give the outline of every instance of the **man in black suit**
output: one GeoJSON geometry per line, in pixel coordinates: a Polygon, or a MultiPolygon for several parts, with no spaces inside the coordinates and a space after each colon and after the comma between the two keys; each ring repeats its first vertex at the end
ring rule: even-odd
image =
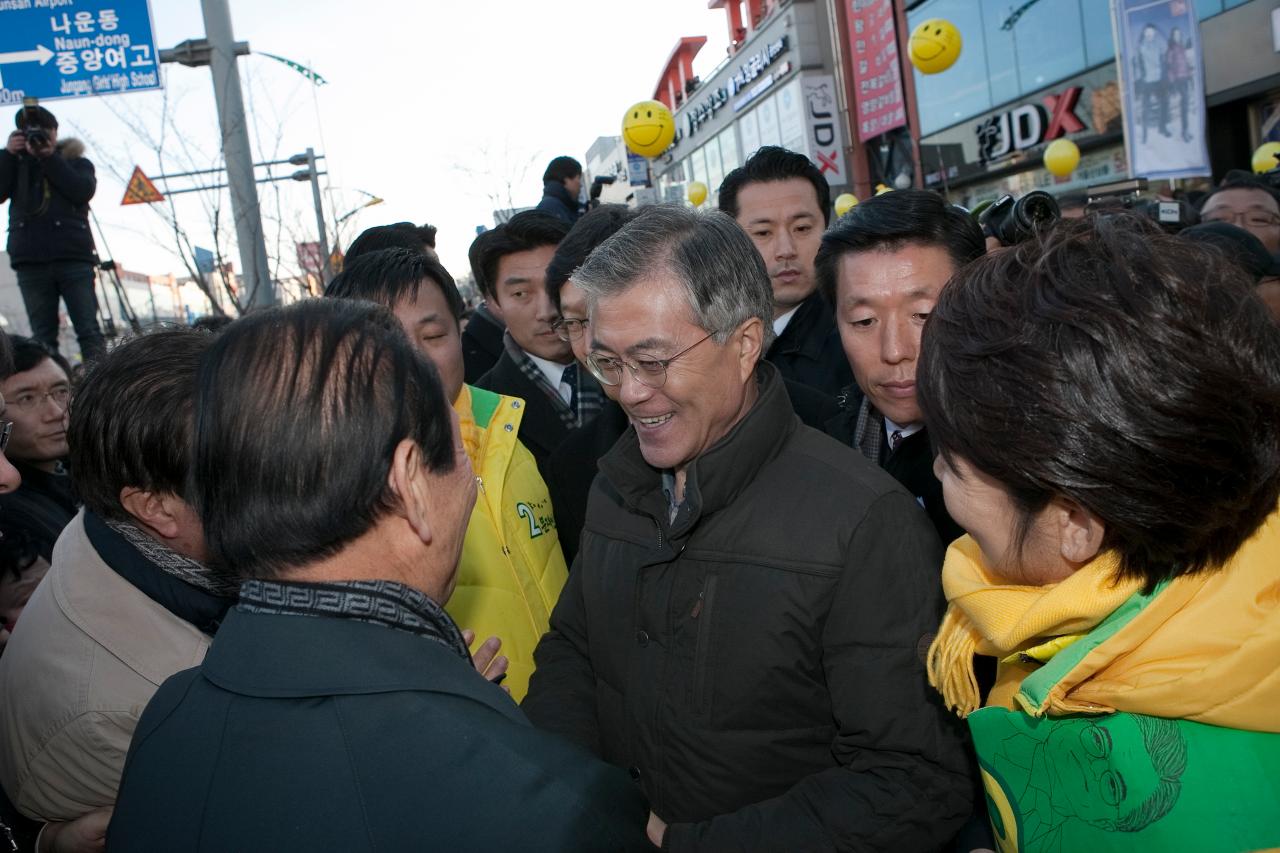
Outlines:
{"type": "Polygon", "coordinates": [[[503,352],[496,365],[475,383],[480,388],[524,399],[526,406],[518,436],[535,458],[545,478],[547,459],[570,431],[592,420],[602,407],[604,396],[596,380],[576,363],[569,342],[561,337],[553,326],[560,314],[545,290],[546,271],[559,243],[569,231],[568,224],[542,213],[527,211],[477,238],[473,245],[472,262],[488,302],[500,309],[507,327],[503,343],[503,352]]]}
{"type": "Polygon", "coordinates": [[[928,190],[902,190],[875,197],[854,207],[825,234],[815,263],[819,287],[834,308],[842,345],[856,381],[841,393],[842,414],[827,424],[827,433],[858,449],[912,492],[927,512],[945,545],[964,533],[947,514],[940,485],[933,471],[934,455],[916,398],[915,376],[922,330],[943,286],[958,269],[985,253],[984,237],[971,216],[928,190]]]}
{"type": "Polygon", "coordinates": [[[355,300],[313,300],[244,317],[221,334],[202,360],[197,387],[193,482],[210,554],[225,571],[247,579],[201,666],[172,677],[154,694],[135,732],[107,842],[107,850],[476,850],[601,851],[646,849],[647,804],[625,773],[532,726],[508,695],[478,674],[462,632],[445,611],[478,487],[456,421],[432,363],[416,352],[389,310],[355,300]]]}
{"type": "Polygon", "coordinates": [[[830,220],[830,187],[821,172],[805,155],[775,146],[764,146],[726,177],[719,190],[719,209],[733,217],[748,234],[765,262],[774,298],[773,329],[776,337],[764,358],[776,365],[784,379],[809,385],[835,398],[852,380],[829,306],[817,291],[814,266],[822,235],[830,220]]]}

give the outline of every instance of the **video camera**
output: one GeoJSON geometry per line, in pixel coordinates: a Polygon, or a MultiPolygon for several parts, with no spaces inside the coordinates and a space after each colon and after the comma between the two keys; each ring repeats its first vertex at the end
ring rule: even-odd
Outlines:
{"type": "Polygon", "coordinates": [[[1012,246],[1030,237],[1039,231],[1052,225],[1061,218],[1061,211],[1054,197],[1046,192],[1037,190],[1028,193],[1017,199],[1007,194],[980,211],[978,222],[985,236],[992,237],[1005,246],[1012,246]]]}
{"type": "Polygon", "coordinates": [[[1198,212],[1185,200],[1166,201],[1141,195],[1148,189],[1147,179],[1139,178],[1088,187],[1086,210],[1090,214],[1105,215],[1121,212],[1132,212],[1149,219],[1169,233],[1176,234],[1186,228],[1199,223],[1200,219],[1198,212]]]}
{"type": "Polygon", "coordinates": [[[599,198],[605,185],[612,185],[616,180],[616,176],[610,175],[598,175],[593,180],[589,192],[589,198],[595,200],[599,198]]]}

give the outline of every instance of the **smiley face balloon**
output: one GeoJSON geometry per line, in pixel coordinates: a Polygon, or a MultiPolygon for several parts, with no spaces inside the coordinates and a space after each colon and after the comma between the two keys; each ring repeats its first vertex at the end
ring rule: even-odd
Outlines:
{"type": "Polygon", "coordinates": [[[950,68],[960,56],[962,45],[961,35],[954,25],[943,19],[928,19],[917,26],[910,35],[908,55],[912,64],[923,74],[937,74],[950,68]]]}
{"type": "Polygon", "coordinates": [[[649,158],[656,157],[664,152],[675,137],[675,122],[671,113],[664,104],[655,100],[637,102],[627,110],[622,123],[622,135],[627,148],[635,154],[649,158]]]}

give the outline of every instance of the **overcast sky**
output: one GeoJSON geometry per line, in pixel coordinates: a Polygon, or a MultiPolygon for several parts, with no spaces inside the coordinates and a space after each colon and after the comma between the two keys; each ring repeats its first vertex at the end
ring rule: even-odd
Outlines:
{"type": "MultiPolygon", "coordinates": [[[[681,35],[709,36],[694,70],[705,76],[724,56],[727,39],[724,12],[707,10],[706,0],[552,0],[538,4],[512,0],[367,0],[300,4],[281,0],[230,0],[236,36],[258,50],[278,54],[311,67],[329,82],[318,89],[292,70],[259,55],[241,58],[240,67],[259,159],[284,158],[311,145],[327,155],[329,222],[367,200],[361,191],[386,199],[346,222],[344,245],[363,227],[404,219],[438,225],[441,258],[457,277],[467,272],[466,251],[479,224],[492,225],[492,195],[505,195],[505,184],[524,175],[513,193],[516,206],[537,203],[542,169],[552,156],[568,153],[580,159],[597,136],[617,134],[623,112],[633,102],[650,97],[664,62],[681,35]]],[[[168,131],[163,165],[143,140],[159,135],[166,101],[158,92],[46,102],[62,121],[62,134],[83,136],[100,173],[94,206],[107,236],[100,253],[129,269],[147,273],[184,272],[163,221],[144,206],[120,207],[123,179],[136,163],[151,174],[215,166],[219,142],[209,70],[167,65],[168,109],[180,134],[168,131]]],[[[289,181],[261,190],[263,207],[287,223],[278,245],[268,224],[269,253],[293,258],[292,239],[314,239],[316,229],[308,184],[289,181]]],[[[151,0],[158,48],[204,35],[199,0],[151,0]]],[[[209,200],[200,193],[180,196],[179,219],[197,243],[210,247],[209,200]]]]}

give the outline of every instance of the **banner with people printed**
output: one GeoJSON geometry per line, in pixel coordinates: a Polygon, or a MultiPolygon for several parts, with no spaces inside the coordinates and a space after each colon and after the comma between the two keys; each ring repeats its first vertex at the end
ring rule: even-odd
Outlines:
{"type": "Polygon", "coordinates": [[[1117,49],[1117,63],[1124,98],[1125,140],[1132,176],[1157,180],[1211,175],[1207,144],[1204,69],[1195,4],[1189,0],[1113,0],[1117,49]]]}

